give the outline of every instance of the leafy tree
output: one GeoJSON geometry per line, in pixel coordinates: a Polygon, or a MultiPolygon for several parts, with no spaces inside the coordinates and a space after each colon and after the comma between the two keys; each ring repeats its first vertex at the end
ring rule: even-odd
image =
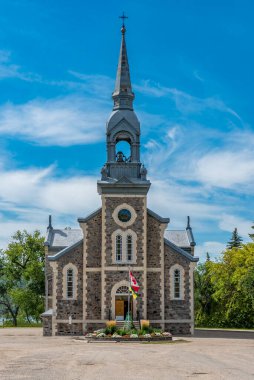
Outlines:
{"type": "Polygon", "coordinates": [[[13,326],[17,326],[17,318],[19,310],[19,306],[14,302],[9,292],[11,288],[11,283],[7,278],[5,271],[5,259],[4,261],[3,251],[1,251],[0,262],[0,314],[1,318],[6,317],[11,317],[13,322],[13,326]]]}
{"type": "Polygon", "coordinates": [[[212,262],[211,262],[209,253],[207,253],[206,263],[199,263],[194,273],[195,305],[195,321],[197,326],[213,326],[213,315],[216,308],[216,304],[213,298],[214,288],[213,290],[213,285],[211,281],[211,268],[212,262]]]}
{"type": "Polygon", "coordinates": [[[1,260],[2,264],[2,273],[1,282],[2,290],[0,293],[0,303],[5,306],[5,310],[10,314],[13,320],[13,324],[17,326],[17,317],[18,313],[24,314],[29,322],[30,318],[38,320],[40,314],[43,310],[44,282],[44,248],[43,246],[44,238],[40,236],[40,231],[35,231],[32,235],[25,231],[17,231],[7,249],[3,252],[1,260]]]}
{"type": "Polygon", "coordinates": [[[219,306],[220,305],[223,311],[224,321],[226,327],[237,327],[254,328],[254,296],[253,292],[254,286],[254,243],[249,243],[241,246],[243,247],[229,249],[224,252],[221,261],[217,263],[212,263],[211,280],[214,290],[213,297],[219,306]]]}
{"type": "Polygon", "coordinates": [[[227,247],[228,249],[237,248],[241,247],[242,245],[242,239],[239,235],[237,229],[238,228],[235,228],[232,234],[231,240],[228,242],[227,247]]]}
{"type": "MultiPolygon", "coordinates": [[[[253,234],[249,234],[250,238],[254,241],[254,232],[253,234]]],[[[250,228],[254,229],[254,225],[250,228]]]]}

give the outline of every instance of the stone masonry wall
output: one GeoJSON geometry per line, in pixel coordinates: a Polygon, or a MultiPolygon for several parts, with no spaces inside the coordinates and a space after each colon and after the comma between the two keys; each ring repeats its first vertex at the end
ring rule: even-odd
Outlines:
{"type": "Polygon", "coordinates": [[[119,229],[126,230],[117,224],[116,224],[112,216],[113,213],[116,207],[123,203],[127,204],[134,208],[137,214],[137,218],[133,224],[127,228],[132,229],[137,235],[137,261],[136,265],[143,266],[144,254],[143,250],[144,228],[144,198],[140,197],[119,197],[106,197],[106,266],[116,265],[121,267],[121,264],[113,264],[112,261],[113,256],[112,238],[112,234],[115,230],[119,229]]]}
{"type": "Polygon", "coordinates": [[[43,323],[43,336],[52,336],[52,316],[42,317],[43,323]]]}
{"type": "Polygon", "coordinates": [[[83,328],[82,323],[75,323],[71,324],[65,323],[57,323],[57,334],[55,334],[59,336],[66,335],[76,335],[78,336],[83,335],[83,328]]]}
{"type": "Polygon", "coordinates": [[[97,267],[97,268],[101,266],[101,251],[102,233],[102,229],[101,225],[102,221],[102,213],[100,210],[100,213],[96,215],[91,219],[87,222],[87,234],[86,238],[87,252],[87,268],[93,267],[97,267]]]}
{"type": "Polygon", "coordinates": [[[147,275],[147,319],[152,320],[160,320],[161,318],[161,310],[160,305],[161,297],[160,290],[161,292],[160,276],[160,272],[148,272],[147,275]]]}
{"type": "Polygon", "coordinates": [[[87,319],[101,319],[101,273],[99,272],[88,272],[87,275],[87,319]]]}
{"type": "Polygon", "coordinates": [[[187,323],[178,323],[172,324],[169,323],[165,324],[165,331],[166,331],[170,332],[173,336],[176,335],[191,335],[191,325],[187,323]]]}
{"type": "Polygon", "coordinates": [[[153,217],[149,215],[147,215],[147,267],[150,268],[160,268],[161,264],[160,262],[161,246],[160,229],[161,223],[153,217]]]}
{"type": "Polygon", "coordinates": [[[189,274],[189,260],[180,254],[176,252],[171,248],[165,244],[165,288],[164,286],[165,292],[165,319],[191,319],[190,310],[190,297],[189,274]],[[177,263],[184,268],[185,274],[184,285],[185,283],[184,300],[170,300],[170,277],[169,273],[170,271],[170,267],[177,263]]]}
{"type": "Polygon", "coordinates": [[[64,255],[58,259],[58,263],[57,290],[56,288],[57,298],[57,319],[67,320],[71,314],[72,319],[82,320],[83,316],[83,242],[80,245],[64,255]],[[65,265],[71,263],[73,264],[78,268],[77,280],[77,299],[73,300],[67,300],[63,299],[63,269],[65,265]]]}

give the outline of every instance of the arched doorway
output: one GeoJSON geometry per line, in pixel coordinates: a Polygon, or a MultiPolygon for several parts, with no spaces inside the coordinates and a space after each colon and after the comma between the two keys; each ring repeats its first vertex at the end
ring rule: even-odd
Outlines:
{"type": "MultiPolygon", "coordinates": [[[[129,284],[127,281],[123,281],[113,286],[111,294],[112,298],[112,319],[117,319],[115,320],[121,321],[125,320],[127,312],[128,312],[128,302],[129,284]]],[[[131,295],[130,297],[130,312],[133,319],[134,320],[136,320],[136,299],[135,301],[131,295]]]]}

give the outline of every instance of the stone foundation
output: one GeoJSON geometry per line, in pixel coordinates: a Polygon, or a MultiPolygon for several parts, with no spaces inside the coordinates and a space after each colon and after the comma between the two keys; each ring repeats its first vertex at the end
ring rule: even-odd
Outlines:
{"type": "Polygon", "coordinates": [[[49,317],[44,317],[42,318],[43,322],[43,336],[52,336],[52,316],[47,316],[49,317]]]}
{"type": "Polygon", "coordinates": [[[187,323],[175,323],[169,324],[171,323],[166,323],[165,326],[165,331],[170,332],[173,336],[178,335],[178,336],[180,335],[184,336],[187,335],[191,335],[191,324],[187,323]]]}
{"type": "Polygon", "coordinates": [[[57,323],[56,334],[56,335],[60,336],[69,335],[74,335],[79,336],[83,335],[83,328],[82,323],[71,323],[73,324],[65,323],[57,323]]]}

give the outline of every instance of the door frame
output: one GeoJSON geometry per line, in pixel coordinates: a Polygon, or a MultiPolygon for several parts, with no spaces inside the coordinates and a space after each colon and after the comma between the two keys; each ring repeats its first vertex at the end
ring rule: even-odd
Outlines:
{"type": "MultiPolygon", "coordinates": [[[[116,316],[115,315],[115,306],[116,296],[120,296],[116,294],[118,289],[122,286],[127,286],[129,289],[129,282],[125,280],[122,280],[113,286],[111,292],[111,310],[112,320],[115,320],[116,316]]],[[[134,299],[132,296],[133,314],[133,320],[136,320],[137,316],[137,299],[134,299]]]]}

